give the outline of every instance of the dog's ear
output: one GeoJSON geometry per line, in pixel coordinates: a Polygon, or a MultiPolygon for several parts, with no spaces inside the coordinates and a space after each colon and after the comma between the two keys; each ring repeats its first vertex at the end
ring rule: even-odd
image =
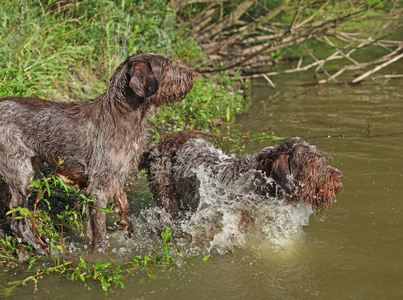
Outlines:
{"type": "Polygon", "coordinates": [[[149,97],[155,93],[158,89],[158,82],[153,73],[151,66],[148,62],[144,61],[133,62],[129,72],[130,76],[130,80],[129,85],[137,95],[143,98],[149,97]]]}
{"type": "Polygon", "coordinates": [[[271,175],[278,185],[288,193],[292,193],[295,187],[292,176],[290,168],[289,159],[289,154],[282,154],[273,162],[271,175]]]}

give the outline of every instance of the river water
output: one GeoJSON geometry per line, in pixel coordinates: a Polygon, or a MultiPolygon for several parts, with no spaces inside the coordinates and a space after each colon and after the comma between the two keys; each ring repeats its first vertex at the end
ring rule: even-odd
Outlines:
{"type": "MultiPolygon", "coordinates": [[[[127,289],[113,287],[106,293],[95,283],[72,282],[63,276],[43,276],[38,283],[38,291],[34,294],[32,285],[20,289],[17,296],[32,299],[290,299],[402,299],[403,295],[403,152],[403,87],[398,79],[383,85],[383,80],[365,82],[354,86],[331,85],[300,87],[313,79],[291,75],[274,78],[281,93],[277,97],[269,98],[275,91],[263,80],[252,81],[251,93],[252,103],[247,112],[237,118],[232,128],[258,133],[270,130],[283,137],[302,137],[331,157],[328,163],[344,172],[343,189],[337,196],[337,201],[325,215],[315,215],[306,207],[289,207],[273,199],[263,204],[253,198],[246,198],[244,204],[262,218],[257,228],[249,232],[242,232],[236,227],[239,207],[228,205],[206,177],[203,187],[205,205],[211,209],[192,217],[189,221],[179,224],[162,224],[173,226],[174,232],[181,230],[195,238],[196,242],[180,235],[172,240],[189,257],[196,254],[212,255],[206,263],[197,259],[192,263],[152,270],[152,278],[141,272],[130,275],[124,280],[127,289]],[[217,218],[216,211],[220,212],[224,229],[216,232],[213,238],[204,238],[217,218]]],[[[97,258],[104,261],[110,258],[126,260],[157,247],[162,242],[158,231],[164,218],[147,205],[150,199],[145,182],[140,182],[131,198],[135,231],[134,238],[126,240],[120,232],[110,232],[109,239],[112,248],[106,253],[97,258]]],[[[256,152],[273,143],[263,141],[246,143],[244,152],[256,152]]],[[[70,243],[70,250],[84,251],[83,245],[70,243]]]]}

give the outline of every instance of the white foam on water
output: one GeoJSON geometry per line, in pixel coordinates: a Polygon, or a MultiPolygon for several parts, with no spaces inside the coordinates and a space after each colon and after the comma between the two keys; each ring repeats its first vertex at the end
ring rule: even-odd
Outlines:
{"type": "Polygon", "coordinates": [[[159,207],[143,209],[139,214],[131,216],[134,231],[131,239],[125,239],[123,232],[114,232],[110,234],[111,238],[112,252],[123,254],[146,253],[161,246],[162,241],[161,234],[167,226],[172,227],[173,233],[172,242],[189,255],[212,253],[218,253],[222,254],[246,247],[261,250],[265,249],[278,250],[290,248],[296,241],[300,241],[303,237],[303,226],[308,225],[312,209],[304,204],[296,206],[286,204],[283,200],[272,197],[258,195],[251,192],[249,187],[255,183],[256,175],[262,178],[261,173],[251,171],[232,184],[224,185],[213,179],[209,171],[200,168],[195,171],[200,182],[200,202],[198,208],[192,212],[183,212],[175,221],[159,207]]]}
{"type": "Polygon", "coordinates": [[[199,167],[196,171],[200,184],[200,203],[198,209],[190,217],[188,221],[182,223],[181,229],[192,236],[197,241],[204,238],[199,244],[203,244],[208,250],[223,253],[245,246],[256,248],[262,245],[268,245],[272,247],[284,247],[294,240],[303,237],[303,226],[308,225],[312,209],[306,205],[291,206],[285,203],[282,199],[266,196],[258,195],[250,191],[250,187],[256,183],[256,177],[265,178],[266,182],[270,180],[256,171],[252,171],[245,174],[237,181],[227,186],[221,184],[211,177],[209,172],[199,167]]]}

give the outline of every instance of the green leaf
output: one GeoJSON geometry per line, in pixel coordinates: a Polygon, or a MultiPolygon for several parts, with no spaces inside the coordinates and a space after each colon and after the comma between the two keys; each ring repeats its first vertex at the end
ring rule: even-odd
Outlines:
{"type": "Polygon", "coordinates": [[[170,250],[168,245],[165,245],[164,247],[164,251],[166,254],[167,261],[170,257],[170,250]]]}
{"type": "Polygon", "coordinates": [[[212,256],[210,255],[207,256],[202,259],[203,262],[205,262],[212,256]]]}
{"type": "Polygon", "coordinates": [[[115,211],[107,208],[95,208],[98,210],[105,213],[115,213],[115,211]]]}
{"type": "Polygon", "coordinates": [[[104,277],[102,277],[100,278],[102,286],[102,287],[105,292],[108,291],[108,287],[112,284],[110,283],[108,283],[104,277]]]}
{"type": "Polygon", "coordinates": [[[63,187],[67,194],[68,194],[68,193],[71,189],[71,187],[61,178],[62,177],[56,176],[57,182],[61,185],[59,186],[63,187]]]}
{"type": "Polygon", "coordinates": [[[49,184],[48,180],[46,180],[44,181],[48,194],[49,198],[51,195],[51,193],[49,184]]]}
{"type": "Polygon", "coordinates": [[[166,244],[170,239],[172,235],[172,228],[170,227],[166,227],[165,232],[161,233],[161,235],[163,238],[163,243],[166,244]]]}
{"type": "Polygon", "coordinates": [[[60,245],[53,245],[53,248],[58,250],[63,251],[63,247],[60,245]]]}
{"type": "Polygon", "coordinates": [[[35,180],[32,182],[31,183],[28,187],[30,188],[34,188],[39,189],[41,185],[41,179],[36,179],[38,180],[35,180]]]}
{"type": "Polygon", "coordinates": [[[189,262],[193,261],[201,255],[196,255],[192,257],[187,259],[186,261],[189,262]]]}
{"type": "Polygon", "coordinates": [[[96,263],[93,267],[95,267],[93,268],[99,270],[109,266],[113,263],[111,262],[100,262],[96,263]]]}

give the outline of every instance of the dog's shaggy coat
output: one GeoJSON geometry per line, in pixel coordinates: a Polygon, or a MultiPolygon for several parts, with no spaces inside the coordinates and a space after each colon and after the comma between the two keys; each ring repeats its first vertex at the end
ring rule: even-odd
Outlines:
{"type": "Polygon", "coordinates": [[[333,203],[336,193],[342,188],[342,172],[326,164],[325,156],[314,147],[304,142],[285,142],[277,147],[267,147],[257,154],[249,155],[239,159],[225,155],[220,149],[215,148],[212,144],[190,132],[181,132],[168,135],[143,155],[140,166],[148,170],[151,191],[159,204],[171,215],[176,216],[181,209],[196,210],[200,201],[199,189],[200,183],[195,170],[202,167],[216,180],[225,185],[233,183],[246,173],[255,170],[261,176],[254,176],[255,183],[245,188],[245,192],[253,192],[263,196],[282,197],[289,203],[308,203],[316,211],[325,209],[333,203]]]}

